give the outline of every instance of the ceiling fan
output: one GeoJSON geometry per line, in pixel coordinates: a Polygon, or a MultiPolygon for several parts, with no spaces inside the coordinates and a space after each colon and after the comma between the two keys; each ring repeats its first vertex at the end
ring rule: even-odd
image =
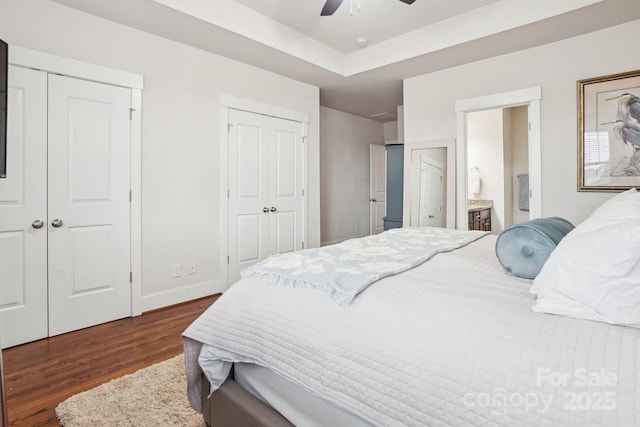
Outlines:
{"type": "MultiPolygon", "coordinates": [[[[321,12],[321,16],[328,16],[333,14],[341,4],[342,4],[343,0],[327,0],[321,12]]],[[[406,4],[412,4],[416,1],[414,0],[399,0],[406,4]]]]}

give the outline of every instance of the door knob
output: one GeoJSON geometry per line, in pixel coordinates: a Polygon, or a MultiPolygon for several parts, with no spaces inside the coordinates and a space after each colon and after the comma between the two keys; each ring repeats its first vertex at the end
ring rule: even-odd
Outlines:
{"type": "Polygon", "coordinates": [[[276,212],[277,210],[277,208],[275,207],[271,207],[270,210],[272,212],[276,212]]]}
{"type": "Polygon", "coordinates": [[[269,208],[267,207],[263,207],[262,211],[265,213],[268,213],[269,212],[269,208]]]}
{"type": "Polygon", "coordinates": [[[63,221],[60,219],[54,219],[51,223],[51,224],[54,228],[58,228],[62,226],[63,225],[63,221]]]}
{"type": "Polygon", "coordinates": [[[377,202],[377,200],[375,199],[370,199],[371,202],[377,202]]]}
{"type": "Polygon", "coordinates": [[[41,220],[36,220],[32,222],[32,227],[35,229],[39,229],[43,227],[44,226],[44,222],[41,220]]]}

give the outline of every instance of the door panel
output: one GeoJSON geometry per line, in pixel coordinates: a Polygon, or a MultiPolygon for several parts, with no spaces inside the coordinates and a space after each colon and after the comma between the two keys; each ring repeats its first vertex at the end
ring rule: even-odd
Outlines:
{"type": "Polygon", "coordinates": [[[73,270],[70,277],[71,283],[71,298],[86,293],[106,290],[114,288],[115,283],[114,272],[114,255],[110,250],[110,243],[113,239],[111,232],[114,226],[109,225],[105,226],[81,227],[72,228],[69,232],[70,248],[73,270]]]}
{"type": "Polygon", "coordinates": [[[3,309],[22,307],[26,304],[25,297],[25,277],[26,273],[25,268],[26,255],[25,232],[22,230],[18,231],[6,231],[0,232],[0,258],[2,261],[2,276],[3,286],[0,286],[0,299],[3,309]],[[10,284],[10,286],[4,286],[5,283],[10,284]]]}
{"type": "Polygon", "coordinates": [[[420,173],[421,177],[420,188],[420,199],[419,203],[420,209],[420,215],[419,226],[444,227],[442,214],[443,196],[443,168],[439,165],[428,163],[430,162],[421,159],[421,166],[420,173]]]}
{"type": "Polygon", "coordinates": [[[264,179],[261,169],[262,164],[261,160],[264,156],[266,149],[260,146],[264,141],[262,137],[263,130],[261,124],[253,125],[242,123],[237,123],[237,170],[237,198],[242,199],[246,199],[255,201],[264,197],[264,188],[260,187],[264,179]]]}
{"type": "Polygon", "coordinates": [[[130,89],[74,79],[56,75],[49,75],[49,142],[48,146],[49,242],[49,335],[55,335],[125,317],[131,315],[130,268],[129,171],[130,151],[130,89]],[[62,221],[59,227],[53,226],[56,220],[62,221]]]}
{"type": "Polygon", "coordinates": [[[269,164],[270,180],[270,207],[272,211],[270,215],[269,251],[270,255],[298,250],[302,249],[303,233],[302,224],[303,199],[302,195],[303,179],[303,150],[302,137],[303,127],[301,123],[283,119],[270,117],[269,122],[269,148],[270,160],[269,164]]]}
{"type": "Polygon", "coordinates": [[[277,212],[275,216],[276,239],[275,246],[275,253],[283,253],[295,251],[300,249],[299,244],[297,240],[298,234],[296,233],[297,229],[297,217],[296,212],[277,212]]]}
{"type": "Polygon", "coordinates": [[[70,195],[72,203],[101,202],[110,202],[112,195],[111,184],[113,180],[112,171],[110,167],[113,140],[113,135],[110,128],[111,116],[111,104],[93,100],[69,98],[69,177],[70,195]]]}
{"type": "Polygon", "coordinates": [[[246,215],[237,215],[237,261],[239,264],[254,263],[260,260],[261,254],[261,239],[265,233],[263,233],[263,214],[250,214],[246,215]]]}
{"type": "Polygon", "coordinates": [[[0,179],[0,276],[2,281],[0,288],[0,333],[4,348],[46,337],[47,333],[47,192],[47,74],[39,71],[9,66],[9,77],[7,143],[7,179],[0,179]],[[42,220],[42,228],[33,228],[32,222],[42,220]]]}
{"type": "Polygon", "coordinates": [[[230,130],[228,143],[229,171],[228,227],[228,253],[229,257],[228,280],[231,285],[239,279],[241,270],[268,256],[269,186],[269,180],[267,164],[268,158],[268,119],[263,115],[229,109],[230,130]],[[268,212],[262,212],[266,208],[268,212]]]}
{"type": "Polygon", "coordinates": [[[384,228],[383,217],[386,216],[386,151],[384,146],[371,144],[370,147],[370,234],[378,234],[382,232],[384,228]]]}

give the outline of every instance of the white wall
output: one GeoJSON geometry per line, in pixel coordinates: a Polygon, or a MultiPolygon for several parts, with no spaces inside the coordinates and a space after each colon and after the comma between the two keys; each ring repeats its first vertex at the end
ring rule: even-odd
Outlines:
{"type": "Polygon", "coordinates": [[[225,286],[220,279],[223,273],[219,262],[223,248],[219,248],[219,96],[225,94],[308,113],[310,117],[309,132],[309,185],[306,194],[309,198],[309,246],[319,246],[319,89],[257,68],[117,24],[44,0],[1,0],[0,5],[0,38],[12,44],[144,75],[142,130],[142,211],[143,309],[146,310],[223,290],[225,286]],[[185,275],[184,262],[195,260],[198,266],[197,275],[185,275]],[[177,263],[183,264],[183,276],[174,279],[170,278],[170,266],[177,263]]]}
{"type": "Polygon", "coordinates": [[[456,138],[456,116],[454,110],[454,101],[536,86],[542,86],[541,114],[542,208],[542,216],[562,216],[575,223],[582,221],[597,206],[613,195],[609,193],[577,192],[577,115],[576,80],[638,69],[638,55],[624,54],[620,40],[635,40],[640,32],[640,19],[626,24],[566,40],[436,72],[404,80],[404,128],[406,141],[426,141],[456,138]]]}
{"type": "Polygon", "coordinates": [[[321,199],[321,244],[333,243],[350,238],[363,236],[369,234],[369,144],[384,145],[384,131],[382,123],[325,107],[320,107],[320,157],[321,199]]]}
{"type": "Polygon", "coordinates": [[[503,189],[504,193],[504,216],[503,229],[507,228],[513,224],[513,209],[514,201],[512,196],[513,194],[513,159],[512,122],[512,111],[508,108],[504,108],[502,111],[503,135],[503,181],[504,185],[503,189]]]}
{"type": "Polygon", "coordinates": [[[398,144],[398,121],[394,121],[392,122],[387,122],[383,124],[384,132],[384,140],[385,144],[398,144]]]}
{"type": "Polygon", "coordinates": [[[469,198],[493,201],[492,218],[492,233],[496,234],[504,230],[505,220],[505,189],[503,139],[503,109],[484,110],[467,114],[468,164],[469,171],[475,167],[479,167],[481,178],[481,192],[477,195],[470,194],[469,198]]]}

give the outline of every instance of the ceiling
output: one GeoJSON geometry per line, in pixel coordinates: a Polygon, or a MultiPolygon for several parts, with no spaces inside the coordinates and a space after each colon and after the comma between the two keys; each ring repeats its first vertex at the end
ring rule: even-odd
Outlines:
{"type": "Polygon", "coordinates": [[[402,79],[556,41],[594,31],[640,18],[640,1],[633,0],[417,0],[410,6],[396,0],[354,0],[354,13],[350,14],[350,0],[345,0],[333,16],[319,17],[325,0],[111,0],[52,0],[58,3],[135,28],[256,66],[319,87],[321,105],[385,122],[395,120],[397,106],[402,104],[402,79]],[[368,37],[368,47],[361,49],[356,48],[355,38],[368,37]]]}
{"type": "Polygon", "coordinates": [[[278,0],[236,0],[236,2],[345,54],[358,50],[355,42],[356,38],[364,36],[369,40],[369,46],[440,21],[497,1],[498,0],[418,0],[411,6],[396,0],[346,0],[331,17],[318,17],[325,0],[286,1],[278,0]],[[353,3],[353,15],[349,12],[353,3]],[[361,6],[359,13],[357,9],[358,2],[361,6]]]}

